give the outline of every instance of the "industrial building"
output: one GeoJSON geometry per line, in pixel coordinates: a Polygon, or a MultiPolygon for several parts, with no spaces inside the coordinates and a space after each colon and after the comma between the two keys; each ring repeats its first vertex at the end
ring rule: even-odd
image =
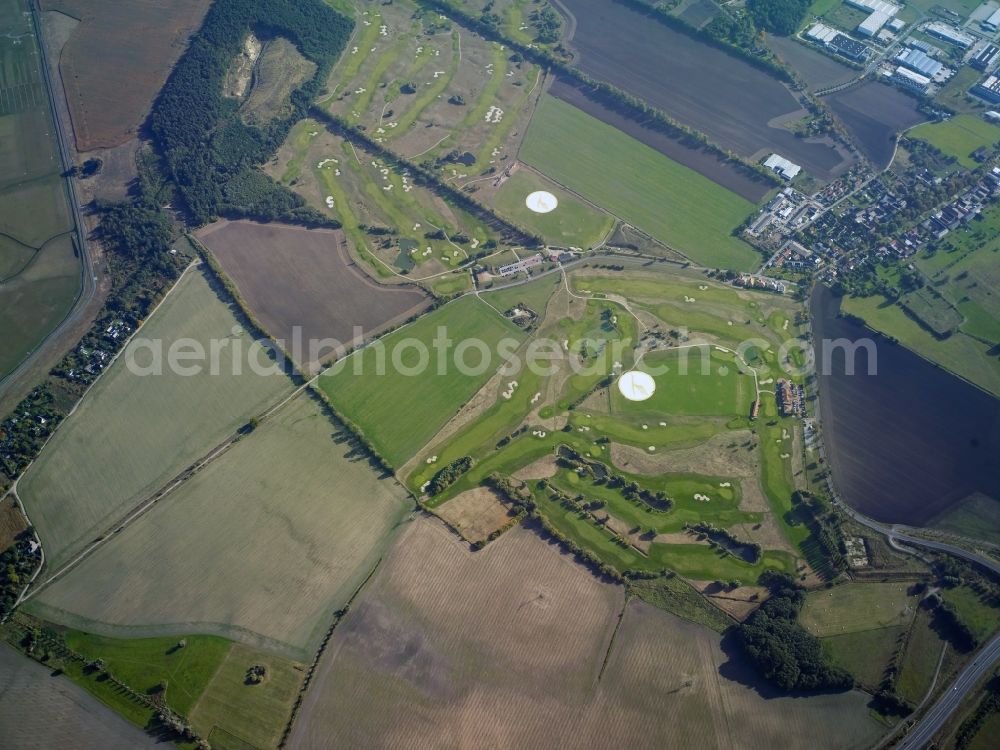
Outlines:
{"type": "Polygon", "coordinates": [[[867,46],[847,36],[836,29],[821,23],[816,23],[805,32],[806,38],[824,45],[835,52],[843,55],[853,60],[863,60],[866,56],[868,50],[867,46]]]}
{"type": "Polygon", "coordinates": [[[776,153],[770,155],[763,163],[764,166],[770,169],[786,180],[791,180],[795,178],[801,170],[800,166],[793,163],[776,153]]]}
{"type": "Polygon", "coordinates": [[[1000,9],[998,9],[988,18],[980,22],[980,25],[983,30],[992,33],[996,33],[1000,28],[1000,9]]]}
{"type": "Polygon", "coordinates": [[[871,14],[857,27],[858,33],[868,37],[873,37],[900,11],[900,6],[885,0],[845,0],[845,3],[858,9],[867,11],[871,14]]]}
{"type": "Polygon", "coordinates": [[[914,72],[931,79],[935,78],[942,70],[945,67],[939,62],[930,57],[920,49],[909,48],[902,51],[897,55],[896,60],[900,65],[914,72]]]}
{"type": "Polygon", "coordinates": [[[969,65],[984,72],[991,68],[997,60],[998,53],[1000,53],[1000,47],[993,44],[985,44],[969,61],[969,65]]]}
{"type": "Polygon", "coordinates": [[[974,37],[950,25],[938,21],[934,21],[929,23],[924,27],[924,31],[930,35],[941,39],[964,49],[970,47],[975,41],[974,37]]]}
{"type": "Polygon", "coordinates": [[[920,93],[925,93],[930,82],[929,78],[899,65],[895,70],[892,76],[893,80],[908,89],[920,93]]]}
{"type": "Polygon", "coordinates": [[[991,75],[970,89],[971,93],[987,101],[994,103],[1000,103],[1000,78],[994,75],[991,75]]]}

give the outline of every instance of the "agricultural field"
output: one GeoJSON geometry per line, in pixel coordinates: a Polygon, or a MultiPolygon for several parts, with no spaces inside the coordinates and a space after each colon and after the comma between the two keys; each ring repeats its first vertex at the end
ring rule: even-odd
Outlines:
{"type": "Polygon", "coordinates": [[[984,643],[1000,626],[1000,608],[991,605],[989,601],[972,589],[966,586],[957,587],[943,590],[940,594],[944,600],[954,606],[957,613],[963,622],[968,626],[979,641],[984,643]]]}
{"type": "Polygon", "coordinates": [[[908,136],[928,143],[947,155],[955,158],[963,166],[969,169],[975,168],[978,164],[971,154],[982,148],[992,151],[1000,140],[1000,127],[984,120],[980,117],[967,114],[959,114],[946,121],[922,124],[908,131],[908,136]]]}
{"type": "Polygon", "coordinates": [[[1000,361],[990,354],[991,346],[959,331],[943,340],[939,340],[913,320],[897,305],[888,303],[883,297],[877,295],[864,298],[844,298],[842,306],[844,311],[861,318],[872,328],[894,338],[912,351],[995,395],[1000,395],[1000,361]]]}
{"type": "Polygon", "coordinates": [[[306,119],[293,128],[278,155],[265,169],[276,179],[302,196],[308,204],[338,220],[355,254],[368,266],[368,271],[385,281],[430,280],[442,276],[496,239],[491,229],[467,213],[446,203],[425,187],[415,185],[408,171],[397,169],[350,143],[328,132],[314,121],[306,119]]]}
{"type": "Polygon", "coordinates": [[[393,529],[407,510],[406,493],[392,478],[379,478],[332,422],[318,399],[307,392],[300,394],[108,542],[32,599],[28,608],[49,620],[115,637],[214,633],[299,660],[307,660],[328,628],[333,612],[343,606],[377,563],[393,529]]]}
{"type": "Polygon", "coordinates": [[[338,411],[360,428],[379,453],[393,466],[399,467],[431,439],[444,424],[472,397],[503,363],[499,346],[503,342],[515,350],[524,337],[524,333],[481,299],[469,295],[446,305],[342,361],[329,372],[321,375],[317,385],[338,411]],[[451,339],[452,348],[436,347],[432,342],[440,337],[451,339]],[[458,359],[467,364],[467,375],[459,371],[458,359]],[[477,341],[477,346],[455,346],[469,341],[477,341]]]}
{"type": "Polygon", "coordinates": [[[547,176],[689,257],[700,265],[748,270],[759,261],[758,253],[732,233],[754,209],[753,204],[561,100],[545,97],[533,118],[519,155],[522,160],[547,176]],[[635,164],[644,164],[641,171],[634,170],[635,164]]]}
{"type": "Polygon", "coordinates": [[[289,740],[288,748],[374,744],[488,743],[510,747],[540,744],[627,745],[698,743],[741,748],[770,748],[777,742],[794,747],[864,747],[882,732],[864,708],[868,697],[858,692],[780,699],[755,682],[740,659],[721,649],[718,634],[633,600],[626,606],[618,588],[601,582],[526,529],[515,529],[475,554],[434,521],[422,519],[412,524],[333,636],[289,740]]]}
{"type": "Polygon", "coordinates": [[[81,151],[117,146],[134,138],[171,69],[185,48],[188,37],[200,26],[209,6],[208,0],[152,0],[148,2],[123,4],[93,0],[41,0],[40,5],[44,11],[57,11],[79,21],[61,51],[59,67],[72,120],[77,149],[81,151]],[[147,33],[149,29],[156,29],[156,33],[147,33]]]}
{"type": "Polygon", "coordinates": [[[0,352],[0,379],[12,370],[41,343],[71,310],[81,287],[81,267],[72,236],[74,224],[52,120],[39,51],[26,1],[4,0],[0,4],[0,329],[5,332],[4,348],[0,352]]]}
{"type": "Polygon", "coordinates": [[[889,626],[829,636],[822,639],[823,651],[833,662],[849,671],[861,685],[871,690],[877,690],[882,681],[903,636],[907,631],[907,626],[889,626]]]}
{"type": "Polygon", "coordinates": [[[578,54],[575,63],[588,75],[615,85],[661,109],[676,120],[704,133],[712,141],[749,159],[763,158],[773,151],[782,154],[822,181],[831,180],[849,167],[853,159],[828,140],[798,139],[788,130],[773,124],[805,114],[801,105],[778,78],[721,49],[659,23],[627,6],[610,7],[601,0],[562,0],[575,22],[568,23],[574,34],[566,42],[578,54]]]}
{"type": "Polygon", "coordinates": [[[18,653],[6,644],[0,644],[0,719],[0,726],[4,726],[4,745],[11,748],[60,747],[101,748],[107,750],[130,750],[159,747],[157,740],[131,724],[98,699],[87,694],[79,687],[64,679],[53,678],[51,669],[18,653]]]}
{"type": "Polygon", "coordinates": [[[49,570],[57,569],[96,537],[106,533],[124,514],[169,482],[173,477],[228,438],[254,417],[292,391],[292,381],[284,374],[263,368],[258,375],[248,365],[251,356],[258,366],[271,363],[251,346],[253,340],[199,269],[189,269],[139,333],[150,345],[135,342],[99,379],[19,482],[17,490],[45,547],[49,570]],[[167,366],[169,350],[180,339],[191,339],[207,353],[213,341],[222,342],[217,372],[202,360],[200,372],[192,373],[190,360],[179,360],[180,369],[167,366]],[[128,367],[128,361],[154,372],[157,346],[162,350],[162,374],[137,375],[128,367]],[[234,375],[234,362],[242,368],[242,374],[234,375]]]}
{"type": "Polygon", "coordinates": [[[298,363],[313,371],[322,360],[338,356],[364,340],[425,310],[430,301],[428,295],[416,286],[378,284],[353,263],[346,249],[342,232],[320,229],[311,230],[287,225],[223,221],[203,228],[196,236],[209,248],[248,306],[264,327],[298,363]],[[312,341],[326,343],[321,350],[309,351],[312,341]],[[295,352],[297,336],[302,343],[300,351],[295,352]],[[340,352],[332,341],[344,347],[340,352]]]}

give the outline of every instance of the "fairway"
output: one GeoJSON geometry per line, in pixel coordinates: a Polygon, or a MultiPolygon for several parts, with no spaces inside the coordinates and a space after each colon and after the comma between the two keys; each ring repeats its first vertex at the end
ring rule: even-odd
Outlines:
{"type": "Polygon", "coordinates": [[[522,147],[520,158],[545,174],[704,266],[749,270],[759,262],[758,253],[731,233],[755,209],[753,204],[610,126],[557,99],[545,96],[535,114],[522,147]]]}
{"type": "Polygon", "coordinates": [[[303,393],[85,560],[38,595],[29,606],[47,619],[117,637],[213,632],[298,659],[307,659],[317,646],[336,609],[343,606],[378,561],[390,533],[406,509],[405,492],[393,479],[379,479],[366,462],[355,460],[352,446],[342,438],[314,396],[303,393]]]}
{"type": "Polygon", "coordinates": [[[959,114],[943,122],[924,123],[907,132],[910,137],[925,141],[945,154],[956,158],[962,166],[973,170],[978,164],[970,155],[981,147],[992,149],[1000,139],[1000,128],[978,116],[967,114],[959,114]]]}
{"type": "MultiPolygon", "coordinates": [[[[234,375],[224,355],[218,375],[208,369],[188,377],[165,366],[161,375],[136,376],[127,366],[130,348],[105,372],[54,436],[18,484],[18,492],[43,543],[49,570],[54,570],[184,469],[293,389],[290,379],[283,374],[257,375],[243,362],[243,374],[234,375]]],[[[213,339],[248,350],[252,340],[198,269],[189,269],[139,334],[143,339],[162,343],[165,353],[174,342],[185,337],[200,343],[207,353],[213,339]]],[[[149,364],[152,354],[138,349],[135,362],[149,364]]]]}
{"type": "Polygon", "coordinates": [[[393,466],[398,468],[428,442],[447,421],[471,398],[502,363],[498,355],[498,343],[507,340],[511,352],[524,338],[523,332],[482,301],[468,295],[439,309],[342,361],[329,372],[320,376],[318,384],[339,412],[360,428],[382,456],[393,466]],[[438,336],[452,341],[449,349],[435,347],[433,342],[438,336]],[[465,375],[456,364],[460,359],[468,365],[465,375]]]}

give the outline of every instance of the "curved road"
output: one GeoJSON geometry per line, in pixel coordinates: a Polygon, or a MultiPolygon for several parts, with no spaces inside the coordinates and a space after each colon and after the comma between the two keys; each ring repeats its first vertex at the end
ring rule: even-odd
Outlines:
{"type": "MultiPolygon", "coordinates": [[[[73,306],[63,319],[34,348],[15,368],[0,380],[0,391],[29,369],[48,343],[65,330],[71,327],[91,302],[97,291],[94,263],[86,237],[87,233],[81,210],[74,177],[65,180],[70,206],[74,220],[77,238],[77,247],[81,263],[81,288],[73,306]]],[[[56,90],[51,75],[49,61],[41,26],[41,12],[37,0],[29,0],[32,22],[39,53],[39,64],[45,84],[52,121],[63,171],[69,170],[75,163],[72,151],[67,141],[56,100],[56,90]]]]}

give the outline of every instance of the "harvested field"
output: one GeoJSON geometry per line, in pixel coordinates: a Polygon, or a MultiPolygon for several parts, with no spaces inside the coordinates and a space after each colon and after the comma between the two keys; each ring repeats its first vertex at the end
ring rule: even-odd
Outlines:
{"type": "Polygon", "coordinates": [[[843,84],[859,76],[861,72],[841,63],[829,56],[814,49],[792,37],[767,35],[767,43],[777,56],[794,69],[811,90],[818,90],[843,84]]]}
{"type": "Polygon", "coordinates": [[[39,0],[43,10],[61,12],[80,21],[63,48],[59,68],[69,105],[78,151],[119,145],[131,139],[145,118],[151,104],[186,45],[187,39],[200,25],[209,6],[208,0],[134,0],[124,3],[113,0],[39,0]]]}
{"type": "Polygon", "coordinates": [[[776,746],[863,748],[881,732],[865,711],[866,696],[856,692],[810,697],[776,697],[749,681],[749,670],[738,660],[726,658],[715,633],[635,601],[629,604],[602,669],[624,599],[619,588],[604,584],[527,530],[515,529],[478,553],[471,553],[443,528],[423,519],[413,524],[333,636],[300,712],[288,746],[297,749],[367,745],[532,747],[544,744],[568,747],[619,746],[677,746],[763,748],[776,746]]]}
{"type": "Polygon", "coordinates": [[[874,81],[869,81],[862,84],[834,94],[826,98],[826,103],[847,129],[861,151],[880,169],[888,166],[894,154],[897,134],[901,131],[927,119],[916,109],[916,100],[891,86],[874,81]]]}
{"type": "Polygon", "coordinates": [[[545,456],[524,467],[513,474],[513,478],[523,481],[552,478],[557,472],[558,466],[554,456],[545,456]]]}
{"type": "Polygon", "coordinates": [[[302,660],[312,653],[329,626],[333,612],[344,605],[378,561],[391,532],[407,508],[404,491],[393,479],[380,479],[337,430],[315,397],[302,394],[107,543],[64,577],[42,590],[29,606],[47,619],[107,635],[132,637],[196,632],[215,633],[302,660]]]}
{"type": "Polygon", "coordinates": [[[158,747],[159,743],[64,677],[53,676],[51,669],[18,653],[5,644],[0,645],[0,725],[3,729],[3,745],[6,750],[36,750],[40,748],[71,747],[80,750],[129,750],[158,747]]]}
{"type": "Polygon", "coordinates": [[[589,115],[619,130],[680,164],[693,170],[719,185],[754,203],[761,201],[771,189],[771,184],[730,164],[708,151],[692,147],[659,131],[646,126],[588,97],[581,89],[557,77],[548,90],[548,94],[580,109],[589,115]]]}
{"type": "Polygon", "coordinates": [[[18,484],[18,493],[45,547],[47,564],[55,570],[139,503],[231,435],[251,418],[293,390],[292,381],[281,372],[257,375],[234,352],[241,350],[253,357],[250,338],[198,269],[189,269],[142,329],[139,336],[105,372],[57,432],[18,484]],[[144,367],[152,366],[157,342],[162,344],[163,358],[178,339],[193,339],[208,353],[212,340],[226,342],[216,375],[203,360],[200,372],[190,376],[181,373],[192,365],[182,359],[182,370],[163,363],[162,374],[136,375],[127,367],[130,360],[144,367]],[[245,369],[240,375],[234,374],[234,361],[245,369]]]}
{"type": "Polygon", "coordinates": [[[434,511],[439,516],[457,530],[469,542],[483,541],[493,532],[498,530],[511,519],[510,512],[491,488],[479,487],[474,489],[465,491],[434,511]]]}
{"type": "Polygon", "coordinates": [[[423,311],[430,303],[429,295],[416,286],[389,286],[376,283],[354,263],[346,249],[343,232],[245,221],[222,221],[199,230],[198,237],[210,249],[239,290],[247,304],[271,335],[284,342],[284,347],[300,365],[310,368],[339,354],[332,342],[312,353],[307,342],[333,340],[345,348],[353,347],[383,330],[423,311]],[[303,344],[299,352],[293,351],[297,328],[303,344]]]}
{"type": "Polygon", "coordinates": [[[851,162],[830,143],[796,138],[790,131],[772,123],[802,110],[800,103],[778,79],[743,60],[658,23],[627,6],[599,0],[561,0],[576,20],[575,33],[568,43],[578,52],[575,62],[585,73],[613,84],[659,108],[679,121],[702,131],[717,144],[752,159],[776,150],[822,180],[829,180],[849,167],[851,162]]]}

